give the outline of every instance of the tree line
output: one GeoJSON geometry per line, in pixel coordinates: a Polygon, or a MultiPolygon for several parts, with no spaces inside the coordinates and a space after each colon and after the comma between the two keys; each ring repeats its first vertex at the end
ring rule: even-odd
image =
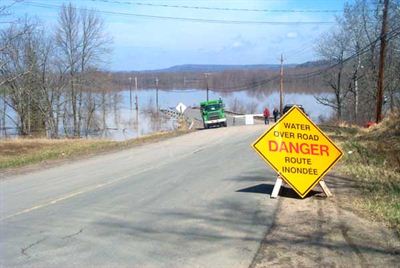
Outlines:
{"type": "MultiPolygon", "coordinates": [[[[103,111],[104,115],[108,104],[106,99],[108,77],[99,75],[98,68],[103,64],[103,60],[109,49],[111,41],[104,31],[104,24],[102,20],[94,11],[79,10],[70,4],[63,5],[59,12],[57,24],[51,29],[36,19],[27,17],[17,23],[13,23],[0,31],[0,82],[1,98],[3,105],[0,112],[2,125],[0,127],[5,127],[6,120],[14,121],[20,135],[30,135],[34,134],[43,135],[54,138],[60,135],[75,137],[86,135],[100,124],[105,124],[105,114],[101,123],[96,113],[103,111]],[[101,94],[93,94],[92,88],[99,90],[101,94]],[[17,117],[10,116],[10,111],[16,112],[17,117]]],[[[3,6],[0,10],[0,17],[5,17],[7,13],[7,7],[3,6]]]]}
{"type": "MultiPolygon", "coordinates": [[[[270,94],[272,92],[276,92],[279,88],[279,69],[270,69],[229,70],[207,73],[195,71],[179,72],[157,71],[133,72],[113,72],[112,76],[114,88],[118,90],[124,90],[132,86],[133,77],[137,77],[139,89],[152,89],[156,88],[156,78],[158,78],[158,87],[165,90],[174,89],[205,89],[208,87],[213,91],[222,92],[247,91],[254,96],[261,96],[270,94]]],[[[326,92],[330,90],[324,82],[322,75],[312,77],[308,79],[293,79],[290,77],[305,73],[312,72],[328,65],[327,61],[318,61],[308,64],[302,64],[295,66],[284,66],[285,74],[285,91],[293,93],[317,93],[326,92]]]]}
{"type": "MultiPolygon", "coordinates": [[[[37,19],[27,17],[0,30],[0,129],[5,127],[5,121],[13,121],[21,135],[37,134],[52,137],[79,137],[87,135],[93,130],[106,128],[106,111],[119,100],[114,92],[132,87],[133,78],[137,76],[139,89],[155,88],[157,86],[161,89],[208,89],[224,92],[246,90],[255,96],[266,96],[279,88],[279,71],[274,69],[266,70],[232,70],[206,74],[198,72],[119,72],[113,73],[100,70],[109,51],[111,40],[104,31],[104,22],[94,11],[80,10],[70,4],[63,5],[59,12],[57,24],[51,27],[44,25],[37,19]]],[[[373,119],[375,115],[377,92],[378,69],[383,8],[383,0],[356,0],[345,5],[343,14],[337,16],[335,26],[319,40],[316,50],[322,61],[296,66],[285,67],[284,86],[286,92],[303,92],[312,93],[331,92],[330,97],[318,97],[317,101],[334,109],[337,120],[343,120],[360,124],[373,119]]],[[[385,37],[388,41],[385,70],[384,91],[384,111],[393,111],[400,108],[400,0],[390,0],[388,10],[388,33],[385,37]]],[[[0,6],[0,18],[7,16],[7,6],[0,6]]]]}
{"type": "Polygon", "coordinates": [[[345,4],[343,14],[336,18],[336,25],[320,39],[317,49],[319,56],[323,59],[330,62],[332,67],[322,73],[325,84],[329,86],[335,98],[317,98],[320,103],[330,106],[335,110],[337,119],[359,124],[374,120],[376,111],[377,87],[379,66],[380,42],[381,37],[385,38],[388,42],[386,57],[386,63],[384,67],[384,112],[393,111],[400,108],[400,0],[390,0],[388,7],[388,27],[386,36],[381,36],[384,1],[378,0],[357,0],[350,4],[345,4]]]}

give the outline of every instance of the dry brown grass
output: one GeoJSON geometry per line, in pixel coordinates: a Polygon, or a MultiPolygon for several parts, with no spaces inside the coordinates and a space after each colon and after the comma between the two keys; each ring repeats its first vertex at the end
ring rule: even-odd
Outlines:
{"type": "Polygon", "coordinates": [[[357,180],[362,193],[362,207],[371,212],[374,218],[386,221],[400,233],[400,133],[399,129],[400,123],[400,117],[398,112],[388,115],[379,125],[368,129],[364,129],[355,127],[330,127],[328,131],[330,135],[341,147],[345,153],[343,160],[337,170],[341,173],[357,180]]]}
{"type": "Polygon", "coordinates": [[[400,110],[397,110],[387,115],[380,124],[374,126],[366,130],[365,133],[364,137],[369,138],[376,138],[374,139],[383,138],[387,138],[400,137],[400,110]]]}
{"type": "Polygon", "coordinates": [[[45,139],[26,139],[22,138],[14,139],[0,140],[0,170],[12,168],[16,168],[28,165],[35,164],[45,161],[51,160],[68,159],[109,151],[126,149],[146,143],[153,142],[187,133],[189,131],[176,131],[172,132],[161,132],[135,139],[120,142],[100,139],[59,139],[55,140],[45,139]]]}

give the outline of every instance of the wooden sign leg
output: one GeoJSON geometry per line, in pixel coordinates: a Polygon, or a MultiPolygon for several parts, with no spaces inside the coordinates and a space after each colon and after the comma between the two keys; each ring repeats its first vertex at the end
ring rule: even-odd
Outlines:
{"type": "Polygon", "coordinates": [[[277,198],[279,194],[282,184],[282,179],[278,176],[275,183],[273,190],[270,197],[273,198],[277,198]]]}
{"type": "Polygon", "coordinates": [[[333,195],[326,184],[322,179],[319,183],[320,186],[327,197],[332,197],[333,195]]]}

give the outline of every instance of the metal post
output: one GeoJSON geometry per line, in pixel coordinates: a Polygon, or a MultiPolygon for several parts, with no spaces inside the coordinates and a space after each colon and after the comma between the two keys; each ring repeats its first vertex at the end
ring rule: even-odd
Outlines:
{"type": "Polygon", "coordinates": [[[156,103],[157,115],[159,110],[158,95],[158,88],[159,80],[157,76],[155,81],[156,83],[156,103]]]}
{"type": "Polygon", "coordinates": [[[207,90],[206,95],[207,93],[206,100],[209,101],[209,88],[208,81],[208,77],[206,77],[207,81],[207,90]]]}
{"type": "Polygon", "coordinates": [[[209,90],[208,77],[209,73],[204,73],[206,82],[206,100],[209,101],[209,90]]]}
{"type": "Polygon", "coordinates": [[[138,110],[138,82],[137,77],[134,78],[135,82],[135,108],[137,112],[138,110]]]}
{"type": "Polygon", "coordinates": [[[129,77],[129,85],[130,99],[130,109],[132,112],[132,77],[129,77]]]}
{"type": "Polygon", "coordinates": [[[380,38],[381,45],[380,48],[380,54],[379,71],[377,85],[377,89],[376,112],[376,123],[379,123],[382,119],[382,111],[383,99],[384,77],[384,71],[385,63],[386,49],[387,37],[386,39],[387,29],[387,20],[388,8],[389,0],[384,0],[383,14],[382,21],[382,26],[380,38]]]}
{"type": "Polygon", "coordinates": [[[137,77],[134,78],[135,82],[135,104],[136,116],[136,120],[138,135],[139,137],[139,114],[138,93],[138,86],[137,77]]]}

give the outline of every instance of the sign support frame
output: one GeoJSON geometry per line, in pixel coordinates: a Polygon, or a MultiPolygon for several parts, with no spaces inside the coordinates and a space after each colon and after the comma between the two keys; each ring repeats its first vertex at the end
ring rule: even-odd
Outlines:
{"type": "Polygon", "coordinates": [[[270,198],[277,198],[282,184],[282,180],[287,184],[302,198],[318,184],[327,197],[333,196],[323,179],[323,178],[337,161],[343,156],[343,152],[300,108],[295,105],[276,122],[272,127],[268,129],[251,145],[261,158],[275,170],[278,176],[273,191],[270,198]],[[302,174],[309,174],[304,180],[302,174]],[[288,170],[291,165],[293,170],[288,170]],[[277,154],[272,154],[271,152],[277,152],[277,154]],[[292,164],[295,164],[294,168],[292,164]]]}
{"type": "MultiPolygon", "coordinates": [[[[271,199],[276,199],[278,198],[283,181],[281,177],[278,175],[275,182],[272,192],[270,196],[271,199]]],[[[328,199],[334,195],[332,193],[326,184],[324,180],[320,180],[318,183],[322,190],[328,199]]]]}
{"type": "Polygon", "coordinates": [[[276,179],[276,181],[271,194],[270,198],[274,199],[278,198],[278,197],[282,184],[283,181],[282,178],[281,179],[279,175],[278,175],[276,179]]]}

